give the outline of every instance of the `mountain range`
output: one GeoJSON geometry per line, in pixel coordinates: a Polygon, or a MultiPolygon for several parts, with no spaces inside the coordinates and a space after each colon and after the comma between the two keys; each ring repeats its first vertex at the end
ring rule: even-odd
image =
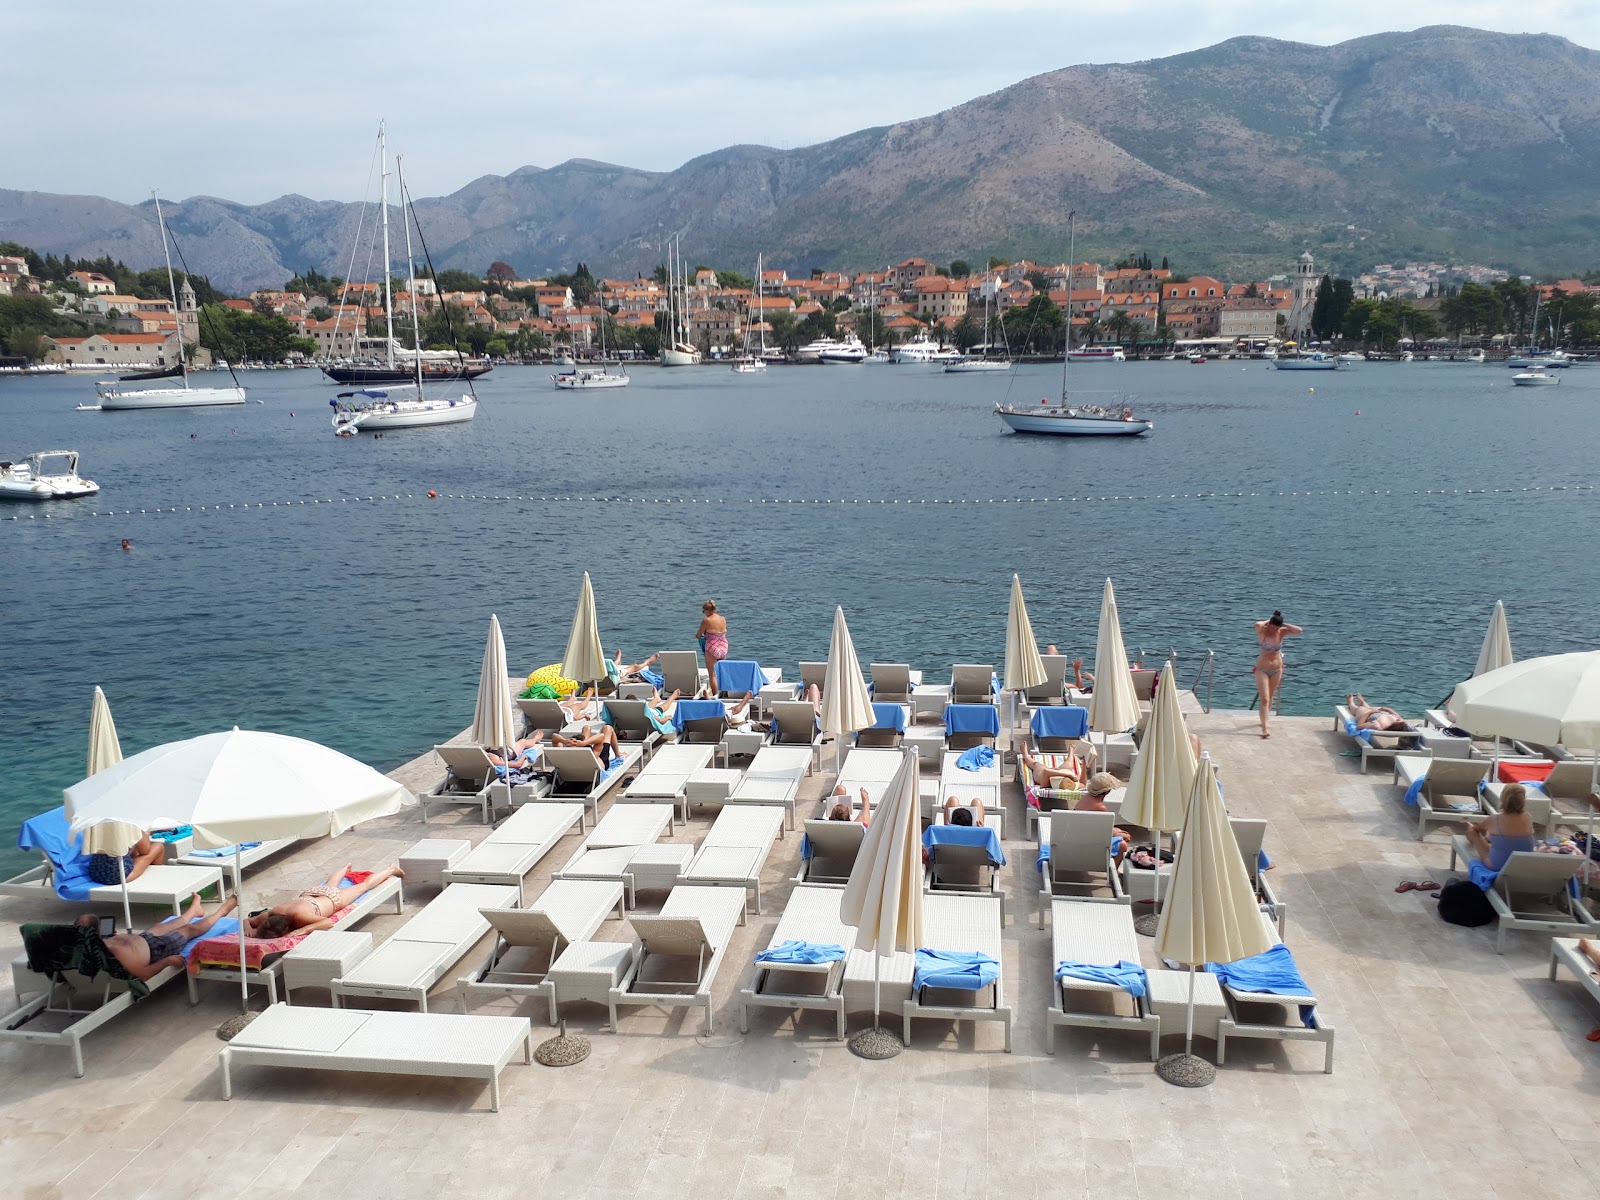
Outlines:
{"type": "MultiPolygon", "coordinates": [[[[1137,63],[1075,66],[1040,75],[938,114],[787,151],[744,144],[699,157],[670,172],[649,172],[584,159],[481,177],[454,193],[416,202],[436,266],[481,270],[502,259],[528,278],[585,263],[614,276],[655,267],[664,236],[678,232],[686,261],[747,268],[761,252],[770,266],[864,268],[918,254],[940,261],[1023,256],[1058,262],[1067,256],[1068,212],[1075,209],[1079,259],[1146,251],[1185,270],[1237,275],[1280,271],[1304,248],[1334,267],[1356,268],[1391,259],[1439,258],[1568,273],[1595,267],[1600,209],[1600,54],[1553,35],[1512,35],[1442,25],[1318,46],[1245,36],[1194,52],[1137,63]]],[[[189,267],[228,290],[275,285],[306,267],[346,275],[363,205],[287,196],[254,206],[201,195],[166,208],[189,267]]],[[[138,268],[160,263],[160,245],[150,208],[94,197],[0,190],[0,236],[45,252],[114,256],[138,268]]]]}

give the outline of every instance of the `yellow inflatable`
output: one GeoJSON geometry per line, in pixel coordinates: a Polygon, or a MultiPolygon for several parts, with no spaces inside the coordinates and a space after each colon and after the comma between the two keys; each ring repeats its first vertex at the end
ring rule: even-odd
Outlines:
{"type": "Polygon", "coordinates": [[[531,687],[537,684],[545,684],[555,688],[562,698],[569,696],[577,691],[580,685],[575,681],[561,675],[561,663],[554,663],[542,667],[532,672],[526,679],[525,687],[531,687]]]}

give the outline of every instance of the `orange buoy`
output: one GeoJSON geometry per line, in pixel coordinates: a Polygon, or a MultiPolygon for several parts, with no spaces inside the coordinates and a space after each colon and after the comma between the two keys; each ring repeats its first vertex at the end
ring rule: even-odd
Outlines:
{"type": "Polygon", "coordinates": [[[437,493],[433,490],[429,490],[427,493],[428,498],[432,499],[437,497],[437,493]]]}

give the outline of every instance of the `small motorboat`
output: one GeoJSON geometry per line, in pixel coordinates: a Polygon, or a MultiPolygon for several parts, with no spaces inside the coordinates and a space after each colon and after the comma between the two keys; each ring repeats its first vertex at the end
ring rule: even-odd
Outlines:
{"type": "Polygon", "coordinates": [[[0,499],[31,501],[78,498],[96,495],[100,488],[94,481],[83,479],[77,473],[79,453],[71,450],[54,450],[30,454],[21,462],[0,461],[0,499]]]}
{"type": "Polygon", "coordinates": [[[1186,361],[1191,364],[1204,364],[1207,360],[1203,353],[1197,351],[1191,353],[1186,356],[1186,361]]]}
{"type": "Polygon", "coordinates": [[[1555,386],[1560,383],[1559,377],[1553,376],[1539,370],[1533,370],[1518,373],[1512,376],[1512,381],[1515,386],[1528,387],[1555,386]]]}

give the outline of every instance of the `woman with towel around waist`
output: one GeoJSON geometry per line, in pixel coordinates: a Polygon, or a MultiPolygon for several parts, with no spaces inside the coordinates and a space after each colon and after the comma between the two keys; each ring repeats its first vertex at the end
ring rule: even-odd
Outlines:
{"type": "Polygon", "coordinates": [[[703,617],[696,634],[705,659],[711,696],[719,691],[715,665],[728,657],[729,649],[726,618],[719,614],[715,600],[706,600],[702,606],[703,617]]]}
{"type": "Polygon", "coordinates": [[[1254,622],[1254,629],[1258,639],[1259,655],[1253,667],[1253,674],[1258,688],[1260,735],[1263,739],[1271,737],[1268,727],[1269,715],[1281,686],[1284,666],[1283,644],[1286,637],[1302,634],[1302,628],[1285,622],[1281,612],[1275,610],[1268,620],[1254,622]]]}

